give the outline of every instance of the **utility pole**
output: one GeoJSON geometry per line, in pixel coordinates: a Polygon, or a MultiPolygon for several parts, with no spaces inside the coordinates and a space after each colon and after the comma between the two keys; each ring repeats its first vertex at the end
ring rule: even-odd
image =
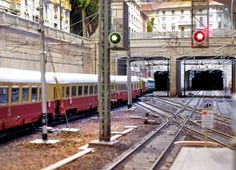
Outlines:
{"type": "Polygon", "coordinates": [[[100,13],[99,18],[99,61],[98,88],[99,98],[98,98],[99,120],[99,141],[104,141],[109,143],[111,135],[110,114],[111,107],[110,102],[110,51],[108,38],[111,27],[111,4],[110,0],[99,0],[100,13]]]}
{"type": "Polygon", "coordinates": [[[41,95],[42,113],[42,139],[43,141],[47,141],[48,140],[47,127],[47,115],[46,98],[46,87],[45,70],[46,57],[45,44],[44,26],[43,5],[43,0],[40,0],[39,5],[39,23],[40,41],[40,60],[41,78],[41,95]]]}
{"type": "Polygon", "coordinates": [[[131,58],[130,46],[128,46],[127,55],[128,53],[127,64],[127,81],[128,89],[127,87],[128,93],[128,109],[132,107],[132,93],[131,89],[132,91],[131,86],[131,60],[130,62],[131,58]]]}
{"type": "Polygon", "coordinates": [[[95,74],[97,74],[97,43],[95,43],[95,51],[94,49],[95,54],[94,57],[95,55],[94,61],[95,59],[95,66],[94,64],[95,68],[95,74]]]}

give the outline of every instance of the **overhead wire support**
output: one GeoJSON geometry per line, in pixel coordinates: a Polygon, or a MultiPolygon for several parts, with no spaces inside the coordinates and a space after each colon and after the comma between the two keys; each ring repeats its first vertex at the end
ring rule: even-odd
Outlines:
{"type": "Polygon", "coordinates": [[[48,140],[47,123],[47,115],[46,98],[46,80],[45,75],[46,69],[45,64],[46,66],[46,57],[45,42],[44,25],[43,7],[43,0],[40,0],[39,5],[39,15],[40,13],[39,20],[40,18],[39,23],[40,41],[40,60],[41,78],[41,97],[42,115],[42,139],[43,141],[47,141],[48,140]]]}
{"type": "Polygon", "coordinates": [[[111,135],[110,114],[111,107],[110,102],[110,51],[108,38],[110,29],[111,27],[111,4],[110,0],[99,0],[100,13],[99,18],[99,64],[98,77],[98,89],[99,97],[98,101],[99,119],[99,141],[104,141],[109,143],[111,135]]]}

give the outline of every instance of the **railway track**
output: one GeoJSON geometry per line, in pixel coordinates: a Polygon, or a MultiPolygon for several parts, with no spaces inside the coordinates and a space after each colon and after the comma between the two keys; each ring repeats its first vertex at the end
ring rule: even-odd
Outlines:
{"type": "MultiPolygon", "coordinates": [[[[140,143],[123,155],[114,163],[105,169],[124,169],[128,168],[137,169],[154,169],[159,166],[162,161],[166,155],[173,145],[174,141],[178,138],[189,120],[191,116],[194,112],[196,107],[192,109],[192,111],[187,115],[181,119],[177,119],[179,114],[185,110],[187,105],[185,105],[174,113],[166,114],[160,113],[158,109],[154,106],[149,104],[140,102],[137,105],[141,106],[148,110],[154,114],[165,116],[168,120],[150,134],[140,143]]],[[[191,101],[190,99],[187,103],[189,104],[191,101]]]]}
{"type": "MultiPolygon", "coordinates": [[[[181,103],[167,99],[157,98],[155,96],[155,100],[159,100],[157,101],[167,104],[176,108],[180,108],[185,104],[181,103]]],[[[230,118],[223,116],[221,116],[217,114],[215,114],[214,120],[215,120],[220,124],[224,124],[226,126],[230,126],[231,120],[230,118]]],[[[200,109],[196,109],[196,111],[195,112],[200,115],[202,114],[200,109]]],[[[191,106],[187,106],[186,109],[190,111],[193,107],[191,106]]]]}

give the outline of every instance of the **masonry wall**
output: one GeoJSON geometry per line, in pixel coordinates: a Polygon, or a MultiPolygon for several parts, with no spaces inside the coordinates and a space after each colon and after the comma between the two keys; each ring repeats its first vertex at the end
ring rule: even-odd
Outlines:
{"type": "MultiPolygon", "coordinates": [[[[40,44],[39,40],[38,23],[30,21],[28,21],[14,15],[8,14],[0,11],[0,67],[15,68],[21,69],[36,70],[40,71],[39,44],[40,44]]],[[[88,39],[82,37],[58,30],[46,27],[45,28],[45,33],[46,39],[45,43],[47,55],[47,62],[46,67],[47,71],[53,71],[53,65],[56,72],[64,72],[87,73],[94,73],[94,55],[91,51],[93,43],[88,39]]]]}

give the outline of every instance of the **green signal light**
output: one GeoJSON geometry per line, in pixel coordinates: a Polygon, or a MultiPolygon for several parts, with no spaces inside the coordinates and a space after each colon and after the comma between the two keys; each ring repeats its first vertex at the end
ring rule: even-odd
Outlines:
{"type": "Polygon", "coordinates": [[[116,32],[112,32],[111,34],[110,32],[109,39],[110,43],[114,44],[118,44],[121,40],[121,35],[120,34],[116,32]]]}

